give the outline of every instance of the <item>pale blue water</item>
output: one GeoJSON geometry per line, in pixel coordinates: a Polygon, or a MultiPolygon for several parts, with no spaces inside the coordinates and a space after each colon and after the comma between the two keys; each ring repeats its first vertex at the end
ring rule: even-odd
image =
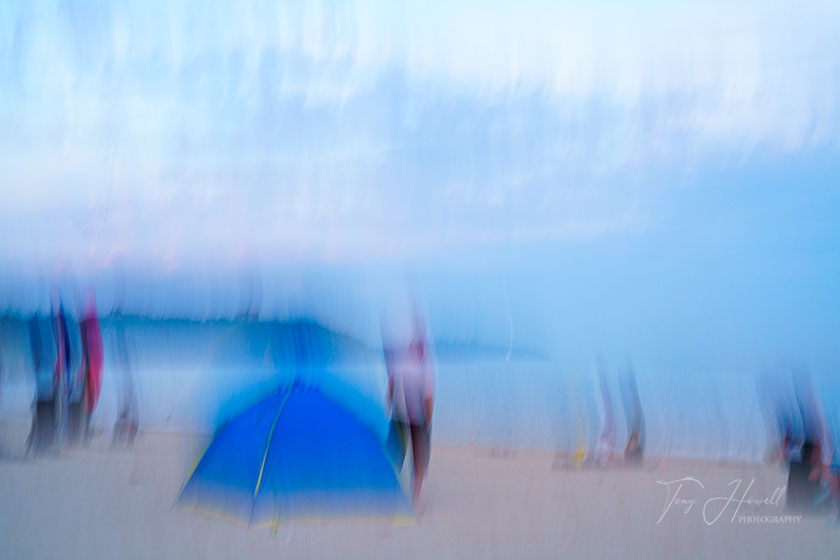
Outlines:
{"type": "MultiPolygon", "coordinates": [[[[296,377],[319,385],[383,435],[387,427],[384,409],[385,369],[376,351],[348,350],[347,344],[319,366],[298,371],[282,345],[260,326],[227,324],[170,324],[138,323],[126,327],[131,356],[131,372],[136,384],[141,427],[152,430],[211,433],[225,420],[274,389],[296,377]]],[[[436,365],[437,383],[433,438],[444,443],[571,450],[575,444],[575,406],[583,417],[588,447],[594,445],[602,426],[603,405],[594,367],[573,367],[537,359],[485,359],[474,355],[464,359],[439,359],[436,365]]],[[[667,371],[637,366],[634,370],[646,423],[647,454],[702,458],[761,461],[767,446],[767,434],[757,397],[754,371],[667,371]]],[[[28,422],[34,390],[23,323],[5,321],[2,332],[5,377],[0,402],[0,419],[28,422]]],[[[113,324],[103,321],[106,357],[102,394],[92,424],[107,433],[116,418],[120,379],[115,358],[113,324]]],[[[840,425],[840,382],[834,377],[814,372],[814,385],[836,442],[840,425]]],[[[606,365],[607,378],[616,421],[617,446],[623,450],[627,434],[618,382],[618,366],[606,365]]]]}

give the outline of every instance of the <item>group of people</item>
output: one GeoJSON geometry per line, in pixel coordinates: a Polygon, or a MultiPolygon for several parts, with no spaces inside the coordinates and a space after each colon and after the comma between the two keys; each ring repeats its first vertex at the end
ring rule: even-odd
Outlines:
{"type": "Polygon", "coordinates": [[[629,466],[641,465],[644,453],[646,433],[644,414],[638,392],[634,370],[629,364],[619,376],[620,405],[614,405],[603,361],[599,359],[597,370],[597,379],[600,391],[601,407],[596,404],[596,392],[592,386],[592,379],[587,376],[570,377],[572,386],[570,402],[575,424],[575,437],[571,458],[559,453],[556,459],[555,467],[608,467],[620,465],[629,466]],[[626,432],[626,439],[623,450],[619,441],[618,426],[620,419],[615,411],[623,409],[626,432]]]}
{"type": "MultiPolygon", "coordinates": [[[[817,513],[832,511],[840,517],[840,454],[832,443],[824,414],[810,377],[805,373],[788,371],[783,374],[764,378],[760,393],[768,422],[768,439],[771,443],[770,460],[788,467],[787,505],[788,509],[817,513]]],[[[387,400],[392,418],[392,431],[400,436],[406,456],[412,457],[414,474],[413,485],[414,500],[418,498],[428,468],[435,379],[431,345],[422,316],[416,309],[406,328],[405,319],[400,327],[383,322],[383,349],[388,378],[387,400]]],[[[598,376],[604,416],[594,445],[587,444],[585,433],[578,433],[578,443],[573,456],[575,466],[617,464],[632,465],[641,463],[645,445],[645,421],[634,373],[630,366],[619,378],[621,401],[627,426],[627,440],[622,451],[617,448],[614,413],[603,365],[599,365],[598,376]]],[[[584,420],[578,412],[579,432],[585,432],[584,420]]]]}
{"type": "Polygon", "coordinates": [[[104,356],[102,334],[93,295],[89,293],[75,317],[67,312],[62,299],[55,294],[50,316],[34,315],[29,321],[29,334],[31,354],[36,386],[36,394],[32,426],[27,443],[27,449],[36,454],[56,449],[64,443],[75,444],[88,439],[90,435],[90,418],[97,405],[101,388],[104,356]]]}
{"type": "MultiPolygon", "coordinates": [[[[389,439],[399,439],[403,457],[409,457],[412,462],[414,502],[418,499],[429,466],[431,429],[434,406],[435,378],[433,350],[422,313],[416,306],[395,320],[393,316],[382,319],[382,339],[384,359],[387,373],[387,404],[391,419],[391,432],[389,439]]],[[[604,368],[599,366],[599,377],[604,417],[597,443],[588,446],[585,434],[578,434],[578,448],[573,455],[575,465],[596,464],[603,466],[619,463],[629,465],[641,465],[645,443],[645,422],[633,369],[629,365],[620,379],[621,398],[627,426],[627,441],[622,451],[617,450],[615,422],[604,368]]],[[[578,412],[577,419],[579,431],[585,431],[584,420],[578,412]]]]}
{"type": "MultiPolygon", "coordinates": [[[[50,315],[34,315],[29,321],[29,336],[33,368],[37,387],[32,425],[26,448],[36,454],[54,450],[65,444],[76,444],[90,438],[90,420],[98,402],[102,384],[103,357],[103,336],[92,292],[75,313],[68,313],[62,300],[54,295],[50,315]]],[[[760,378],[759,397],[767,424],[771,448],[767,460],[788,466],[789,477],[787,501],[789,508],[813,511],[833,508],[840,512],[840,455],[828,431],[822,408],[809,376],[800,372],[787,370],[760,378]]],[[[391,420],[391,439],[399,442],[401,460],[411,461],[413,499],[417,501],[428,470],[435,391],[435,378],[433,350],[422,313],[416,306],[396,320],[382,318],[382,346],[387,375],[387,407],[391,420]]],[[[623,451],[617,444],[616,418],[604,367],[599,363],[598,378],[603,415],[601,421],[584,419],[579,409],[576,414],[578,427],[577,445],[572,456],[575,465],[640,464],[645,448],[645,421],[633,371],[629,366],[619,380],[621,402],[627,426],[627,439],[623,451]],[[597,434],[587,430],[587,424],[599,425],[597,434]]],[[[127,375],[115,431],[115,439],[132,440],[137,429],[137,418],[126,338],[118,325],[115,332],[117,367],[127,375]]]]}

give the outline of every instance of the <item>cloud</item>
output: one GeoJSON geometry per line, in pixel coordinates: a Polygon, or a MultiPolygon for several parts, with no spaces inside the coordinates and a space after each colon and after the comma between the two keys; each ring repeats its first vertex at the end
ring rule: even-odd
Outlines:
{"type": "Polygon", "coordinates": [[[613,235],[648,228],[657,192],[645,181],[663,168],[695,167],[711,160],[757,153],[769,157],[837,147],[840,52],[833,46],[840,11],[834,4],[627,3],[483,2],[348,2],[138,3],[111,1],[103,5],[6,3],[0,10],[0,163],[8,180],[0,195],[5,237],[19,240],[0,249],[17,254],[36,247],[45,252],[112,255],[115,247],[145,255],[209,251],[234,255],[246,250],[296,255],[388,255],[518,239],[570,239],[613,235]]]}

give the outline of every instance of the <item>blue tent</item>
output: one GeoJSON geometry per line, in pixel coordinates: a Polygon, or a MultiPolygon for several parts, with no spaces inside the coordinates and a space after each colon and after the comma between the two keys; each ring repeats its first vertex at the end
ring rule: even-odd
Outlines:
{"type": "Polygon", "coordinates": [[[411,508],[400,483],[398,448],[380,441],[374,432],[335,402],[317,390],[295,385],[280,390],[259,402],[221,428],[189,478],[178,499],[176,506],[243,522],[249,526],[276,526],[279,522],[298,518],[359,516],[404,519],[411,515],[411,508]]]}

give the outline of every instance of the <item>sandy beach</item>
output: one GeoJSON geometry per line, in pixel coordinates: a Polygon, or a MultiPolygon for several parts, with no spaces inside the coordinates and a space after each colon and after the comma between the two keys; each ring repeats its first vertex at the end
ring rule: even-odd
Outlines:
{"type": "MultiPolygon", "coordinates": [[[[568,470],[562,466],[566,458],[550,451],[489,449],[476,447],[435,445],[419,516],[413,524],[395,524],[373,521],[284,522],[275,534],[173,509],[173,504],[190,468],[210,440],[206,437],[142,432],[132,449],[112,449],[105,438],[94,439],[89,447],[33,460],[16,459],[14,446],[7,443],[0,467],[0,540],[4,558],[247,558],[270,557],[305,558],[767,558],[833,558],[840,547],[840,530],[823,519],[786,519],[783,503],[774,503],[773,492],[786,483],[783,471],[756,464],[714,464],[688,460],[650,461],[640,470],[568,470]],[[762,506],[744,502],[733,519],[737,503],[720,500],[709,502],[704,520],[703,504],[711,498],[731,496],[733,479],[744,481],[736,497],[766,501],[762,506]],[[689,476],[704,484],[686,483],[675,503],[665,512],[668,496],[665,483],[689,476]],[[689,499],[698,501],[684,514],[689,499]]],[[[3,427],[5,435],[20,428],[3,427]]]]}
{"type": "Polygon", "coordinates": [[[0,560],[361,559],[840,559],[840,2],[652,2],[324,0],[34,1],[0,0],[0,560]]]}

